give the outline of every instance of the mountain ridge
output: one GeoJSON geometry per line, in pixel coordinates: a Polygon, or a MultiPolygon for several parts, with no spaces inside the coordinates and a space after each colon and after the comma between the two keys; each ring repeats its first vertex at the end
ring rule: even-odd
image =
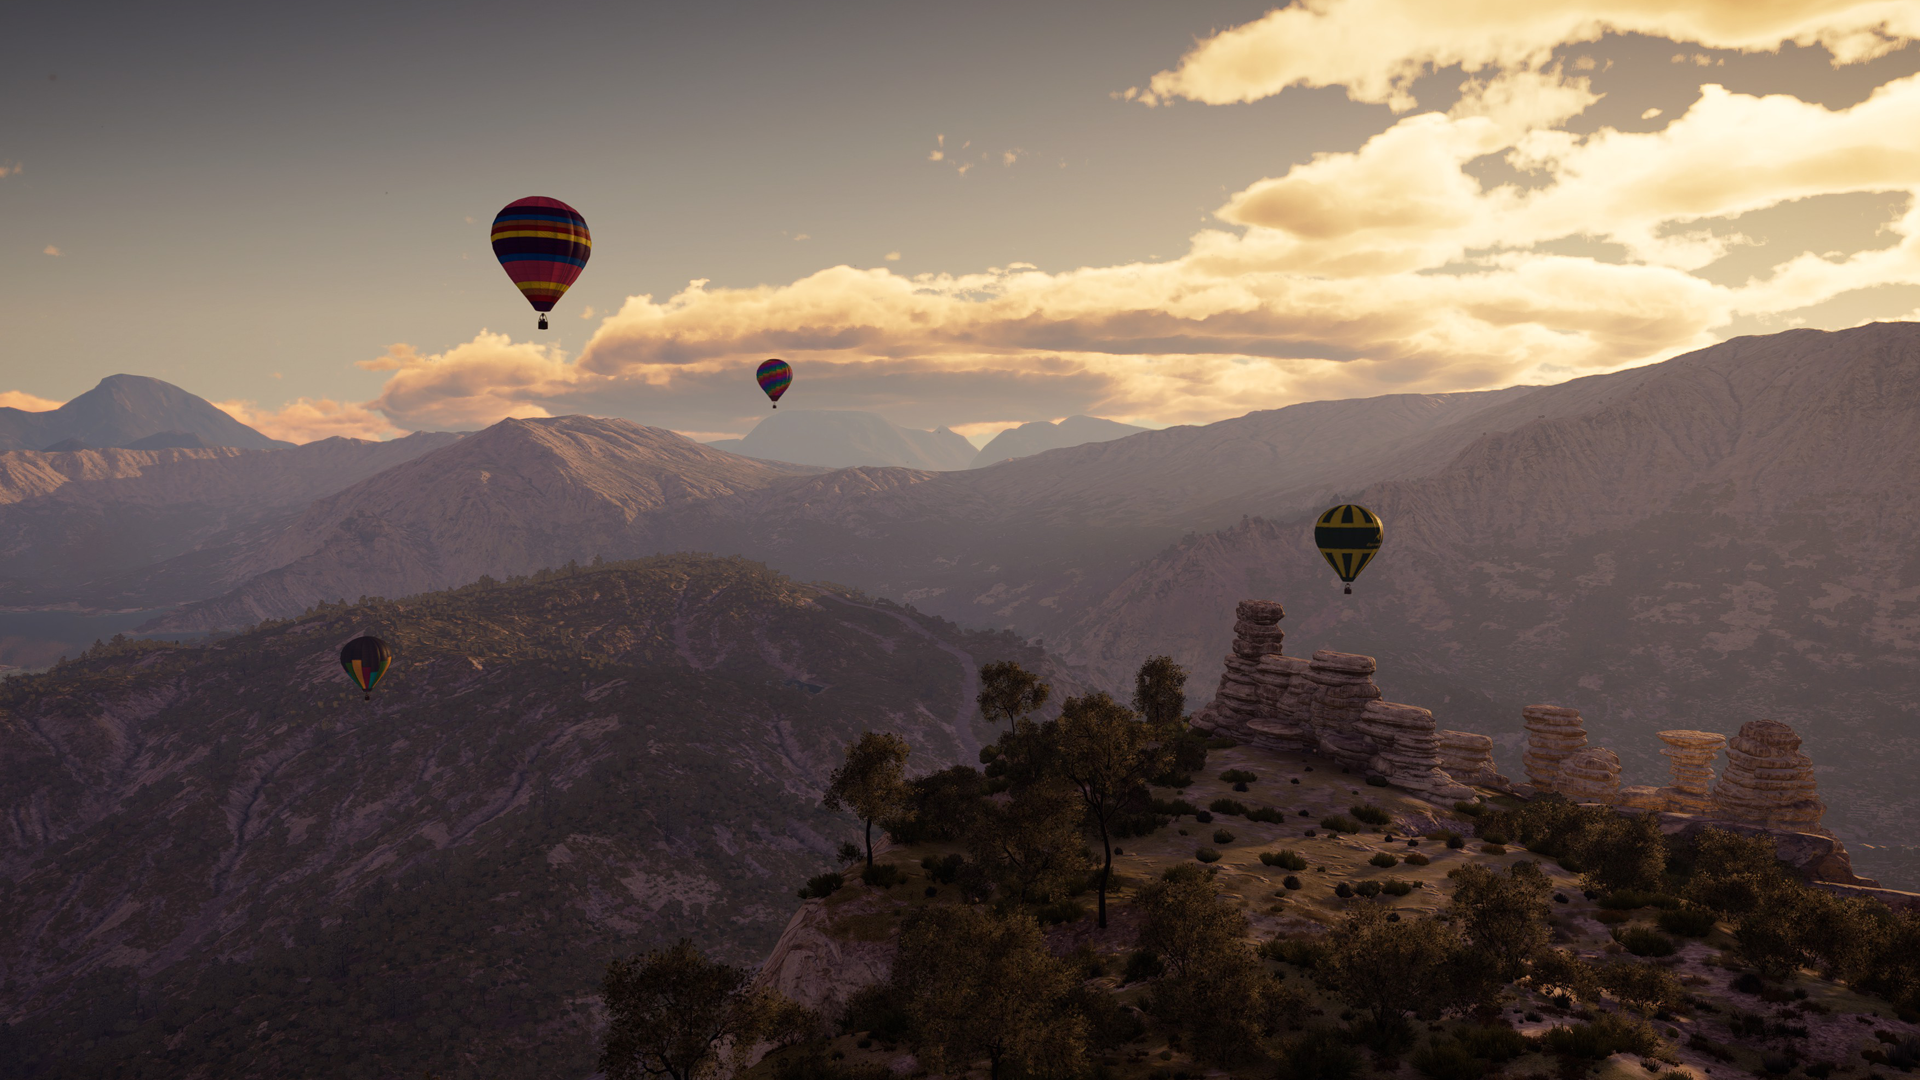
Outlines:
{"type": "Polygon", "coordinates": [[[161,436],[190,436],[209,446],[230,446],[245,449],[289,448],[295,444],[268,437],[237,420],[204,399],[160,379],[118,373],[105,378],[92,389],[50,411],[34,412],[0,406],[0,450],[36,450],[75,441],[87,448],[125,447],[161,436]]]}

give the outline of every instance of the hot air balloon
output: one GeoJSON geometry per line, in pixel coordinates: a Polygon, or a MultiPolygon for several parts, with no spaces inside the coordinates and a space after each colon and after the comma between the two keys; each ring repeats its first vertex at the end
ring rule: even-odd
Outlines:
{"type": "Polygon", "coordinates": [[[391,649],[381,640],[371,636],[362,636],[346,644],[341,651],[340,660],[342,666],[353,680],[362,689],[366,701],[371,699],[371,691],[389,669],[392,659],[391,649]]]}
{"type": "Polygon", "coordinates": [[[1358,505],[1345,504],[1328,510],[1318,518],[1314,532],[1316,546],[1345,585],[1344,593],[1351,594],[1351,584],[1377,553],[1383,539],[1383,523],[1377,515],[1358,505]]]}
{"type": "Polygon", "coordinates": [[[792,368],[786,361],[775,358],[766,360],[757,368],[756,379],[760,387],[774,403],[773,408],[777,408],[777,402],[790,385],[792,378],[792,368]]]}
{"type": "Polygon", "coordinates": [[[520,199],[505,206],[494,219],[491,236],[493,250],[504,269],[536,311],[540,312],[539,329],[548,329],[546,315],[580,275],[591,254],[591,236],[583,217],[564,201],[539,196],[520,199]]]}

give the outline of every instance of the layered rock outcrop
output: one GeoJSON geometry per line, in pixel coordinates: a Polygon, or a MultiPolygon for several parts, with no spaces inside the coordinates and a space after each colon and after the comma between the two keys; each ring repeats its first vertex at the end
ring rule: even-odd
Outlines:
{"type": "Polygon", "coordinates": [[[1619,791],[1620,760],[1612,751],[1599,747],[1587,747],[1559,761],[1553,788],[1576,802],[1593,802],[1611,805],[1616,801],[1619,791]]]}
{"type": "Polygon", "coordinates": [[[1460,784],[1505,788],[1512,786],[1507,777],[1497,772],[1492,755],[1492,738],[1486,735],[1442,729],[1437,732],[1439,767],[1460,784]]]}
{"type": "Polygon", "coordinates": [[[1379,748],[1359,727],[1369,702],[1380,700],[1382,694],[1371,678],[1377,666],[1374,657],[1323,649],[1315,651],[1306,674],[1308,681],[1314,685],[1309,721],[1319,752],[1350,768],[1365,769],[1379,748]]]}
{"type": "Polygon", "coordinates": [[[1661,752],[1670,758],[1671,784],[1660,790],[1666,810],[1688,813],[1707,813],[1713,810],[1710,788],[1714,778],[1712,763],[1727,740],[1723,734],[1687,729],[1677,729],[1656,733],[1668,747],[1661,752]]]}
{"type": "Polygon", "coordinates": [[[1826,808],[1818,798],[1810,758],[1799,750],[1801,739],[1788,724],[1765,719],[1747,722],[1727,745],[1729,762],[1711,796],[1715,816],[1762,826],[1808,832],[1816,831],[1826,808]]]}
{"type": "Polygon", "coordinates": [[[1378,748],[1367,764],[1368,769],[1383,776],[1394,786],[1424,793],[1436,799],[1466,799],[1473,796],[1472,790],[1458,782],[1439,766],[1439,741],[1432,713],[1424,708],[1372,699],[1365,704],[1357,729],[1358,733],[1378,748]]]}
{"type": "Polygon", "coordinates": [[[1587,741],[1582,718],[1576,709],[1539,704],[1526,706],[1522,711],[1525,727],[1528,732],[1528,747],[1522,759],[1530,782],[1541,791],[1558,790],[1560,763],[1586,747],[1587,741]]]}

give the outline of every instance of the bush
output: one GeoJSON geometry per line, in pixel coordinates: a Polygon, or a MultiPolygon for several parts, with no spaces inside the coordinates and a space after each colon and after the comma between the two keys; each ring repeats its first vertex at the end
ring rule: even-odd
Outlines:
{"type": "Polygon", "coordinates": [[[1213,813],[1234,816],[1243,816],[1248,812],[1248,808],[1243,804],[1230,798],[1219,798],[1209,804],[1209,808],[1213,813]]]}
{"type": "Polygon", "coordinates": [[[1383,889],[1382,883],[1372,878],[1358,882],[1354,887],[1354,891],[1359,895],[1366,898],[1371,898],[1380,894],[1383,889]]]}
{"type": "Polygon", "coordinates": [[[823,898],[831,895],[844,885],[844,876],[837,872],[828,872],[811,878],[799,892],[800,899],[823,898]]]}
{"type": "Polygon", "coordinates": [[[889,889],[905,880],[906,876],[897,865],[889,863],[878,863],[864,869],[860,878],[867,886],[883,889],[889,889]]]}
{"type": "Polygon", "coordinates": [[[1320,823],[1321,827],[1334,832],[1357,833],[1361,831],[1361,824],[1353,818],[1345,815],[1335,814],[1322,819],[1320,823]]]}
{"type": "Polygon", "coordinates": [[[1215,830],[1212,836],[1214,843],[1223,845],[1232,843],[1235,839],[1235,834],[1225,828],[1215,830]]]}
{"type": "Polygon", "coordinates": [[[1615,931],[1612,937],[1630,952],[1641,957],[1664,957],[1673,955],[1677,948],[1671,938],[1657,931],[1643,927],[1627,927],[1615,931]]]}
{"type": "Polygon", "coordinates": [[[860,989],[850,997],[843,1012],[840,1027],[843,1035],[866,1030],[883,1042],[899,1042],[911,1033],[912,1022],[902,1003],[897,999],[892,983],[883,982],[860,989]]]}
{"type": "Polygon", "coordinates": [[[1365,782],[1368,786],[1383,787],[1389,786],[1389,782],[1386,777],[1378,774],[1370,774],[1365,777],[1365,782]]]}
{"type": "Polygon", "coordinates": [[[1303,857],[1291,850],[1283,850],[1276,852],[1262,852],[1259,858],[1263,864],[1292,871],[1304,871],[1307,867],[1307,862],[1303,857]]]}
{"type": "Polygon", "coordinates": [[[1215,849],[1208,847],[1201,847],[1195,851],[1195,858],[1204,863],[1212,863],[1220,860],[1221,854],[1215,849]]]}
{"type": "Polygon", "coordinates": [[[927,871],[928,877],[933,881],[944,884],[951,884],[955,882],[965,861],[962,855],[955,853],[943,857],[935,856],[926,856],[921,862],[922,868],[927,871]]]}
{"type": "Polygon", "coordinates": [[[1659,1040],[1653,1029],[1644,1021],[1609,1012],[1591,1022],[1570,1026],[1557,1026],[1544,1033],[1541,1039],[1542,1048],[1549,1053],[1576,1059],[1593,1061],[1603,1059],[1617,1053],[1629,1053],[1644,1056],[1651,1055],[1659,1049],[1659,1040]]]}
{"type": "Polygon", "coordinates": [[[1601,908],[1613,910],[1635,910],[1648,907],[1654,907],[1666,910],[1678,909],[1683,904],[1678,898],[1641,890],[1621,889],[1605,894],[1597,902],[1601,908]]]}
{"type": "Polygon", "coordinates": [[[1164,964],[1158,956],[1148,950],[1137,950],[1130,954],[1123,969],[1122,985],[1157,977],[1165,972],[1164,964]]]}
{"type": "Polygon", "coordinates": [[[1343,898],[1351,898],[1354,894],[1354,890],[1352,886],[1345,882],[1341,882],[1336,885],[1335,890],[1336,896],[1343,898]]]}
{"type": "Polygon", "coordinates": [[[1496,846],[1503,846],[1507,844],[1508,840],[1507,836],[1503,833],[1495,831],[1491,831],[1482,834],[1481,838],[1486,844],[1496,846]]]}
{"type": "Polygon", "coordinates": [[[1035,916],[1042,925],[1055,925],[1076,922],[1085,917],[1089,910],[1085,904],[1071,899],[1064,899],[1038,907],[1035,911],[1035,916]]]}
{"type": "Polygon", "coordinates": [[[1497,844],[1487,843],[1482,845],[1480,850],[1484,853],[1492,855],[1499,855],[1507,853],[1507,847],[1497,844]]]}
{"type": "Polygon", "coordinates": [[[1185,815],[1195,815],[1200,813],[1199,808],[1188,800],[1182,799],[1165,800],[1154,797],[1149,804],[1152,812],[1157,815],[1169,817],[1177,817],[1185,815]]]}
{"type": "Polygon", "coordinates": [[[1348,1080],[1362,1070],[1362,1057],[1358,1050],[1349,1043],[1343,1034],[1329,1027],[1317,1026],[1308,1029],[1285,1041],[1280,1048],[1278,1080],[1348,1080]]]}
{"type": "Polygon", "coordinates": [[[1392,817],[1390,813],[1377,805],[1367,804],[1359,804],[1350,807],[1350,812],[1353,817],[1363,823],[1379,826],[1383,826],[1391,823],[1392,817]]]}
{"type": "Polygon", "coordinates": [[[1207,749],[1216,750],[1233,749],[1239,745],[1237,741],[1229,737],[1220,736],[1207,739],[1204,744],[1207,749]]]}
{"type": "Polygon", "coordinates": [[[1486,1026],[1475,1025],[1459,1028],[1453,1034],[1453,1039],[1475,1056],[1497,1064],[1502,1064],[1534,1050],[1534,1042],[1511,1027],[1497,1024],[1486,1026]]]}
{"type": "Polygon", "coordinates": [[[1314,971],[1329,955],[1328,943],[1323,936],[1284,937],[1275,936],[1260,947],[1260,954],[1268,959],[1295,966],[1307,971],[1314,971]]]}
{"type": "Polygon", "coordinates": [[[1250,811],[1245,815],[1249,821],[1277,824],[1284,822],[1285,818],[1284,812],[1278,809],[1270,807],[1262,807],[1250,811]]]}
{"type": "Polygon", "coordinates": [[[1486,812],[1486,805],[1478,802],[1458,801],[1452,805],[1453,810],[1463,816],[1477,818],[1486,812]]]}
{"type": "Polygon", "coordinates": [[[1414,887],[1411,883],[1397,879],[1390,879],[1382,885],[1382,891],[1390,896],[1401,897],[1409,895],[1414,887]]]}
{"type": "Polygon", "coordinates": [[[1250,783],[1258,781],[1258,776],[1250,771],[1235,768],[1221,774],[1220,779],[1225,782],[1232,783],[1250,783]]]}
{"type": "Polygon", "coordinates": [[[1486,1063],[1478,1059],[1460,1043],[1452,1040],[1443,1040],[1431,1044],[1412,1054],[1411,1062],[1417,1071],[1432,1080],[1477,1080],[1488,1071],[1486,1063]]]}
{"type": "Polygon", "coordinates": [[[1706,908],[1680,908],[1661,912],[1658,921],[1659,928],[1667,933],[1681,936],[1698,938],[1707,936],[1713,929],[1716,921],[1713,913],[1706,908]]]}
{"type": "Polygon", "coordinates": [[[1368,860],[1371,865],[1381,868],[1390,868],[1398,864],[1399,860],[1393,855],[1383,852],[1377,852],[1368,860]]]}
{"type": "Polygon", "coordinates": [[[1422,853],[1416,852],[1411,852],[1404,857],[1404,860],[1407,864],[1417,866],[1424,866],[1429,865],[1431,861],[1429,857],[1422,853]]]}
{"type": "Polygon", "coordinates": [[[1298,890],[1303,887],[1301,881],[1297,876],[1289,875],[1282,880],[1283,887],[1289,890],[1298,890]]]}

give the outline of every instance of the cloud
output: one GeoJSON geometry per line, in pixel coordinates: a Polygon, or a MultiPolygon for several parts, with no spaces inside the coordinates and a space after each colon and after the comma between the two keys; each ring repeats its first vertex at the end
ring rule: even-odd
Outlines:
{"type": "Polygon", "coordinates": [[[1154,75],[1145,91],[1130,89],[1122,98],[1156,104],[1176,97],[1211,104],[1255,101],[1294,87],[1344,87],[1352,100],[1387,104],[1399,113],[1414,108],[1413,81],[1430,70],[1457,65],[1470,72],[1539,69],[1560,45],[1599,40],[1604,34],[1641,34],[1709,48],[1752,52],[1775,51],[1784,43],[1825,46],[1839,64],[1856,63],[1881,56],[1920,36],[1920,7],[1904,0],[1702,0],[1679,4],[1633,0],[1480,0],[1466,17],[1457,5],[1420,0],[1305,0],[1201,41],[1173,68],[1154,75]]]}
{"type": "Polygon", "coordinates": [[[50,256],[59,257],[64,254],[56,245],[48,244],[42,250],[42,254],[50,256]]]}
{"type": "MultiPolygon", "coordinates": [[[[1430,43],[1396,25],[1379,33],[1370,68],[1324,41],[1326,57],[1247,51],[1244,85],[1296,85],[1300,63],[1347,79],[1356,96],[1396,94],[1396,72],[1476,49],[1458,99],[1447,111],[1404,114],[1354,150],[1323,154],[1231,193],[1179,258],[1049,271],[1018,263],[974,273],[903,274],[892,268],[829,267],[784,284],[718,289],[699,279],[670,297],[634,296],[604,318],[579,357],[493,333],[431,357],[401,345],[369,367],[394,373],[373,406],[399,427],[474,427],[506,417],[589,412],[700,432],[743,431],[765,413],[750,372],[770,355],[793,362],[796,379],[783,407],[871,409],[910,427],[952,426],[975,435],[1023,421],[1084,413],[1144,424],[1201,423],[1307,400],[1543,383],[1654,361],[1713,342],[1734,327],[1785,327],[1839,298],[1920,283],[1920,147],[1904,134],[1920,129],[1920,75],[1891,81],[1846,109],[1708,84],[1658,132],[1568,131],[1599,98],[1582,73],[1602,66],[1552,63],[1553,33],[1595,34],[1617,22],[1569,23],[1556,7],[1488,1],[1496,24],[1465,35],[1441,26],[1430,43]],[[1817,198],[1876,193],[1889,217],[1870,251],[1774,250],[1735,229],[1743,214],[1817,198]],[[1745,270],[1710,279],[1699,272],[1740,244],[1745,270]]],[[[1763,18],[1729,6],[1696,7],[1669,28],[1707,49],[1760,48],[1788,37],[1826,43],[1842,58],[1865,56],[1907,33],[1905,7],[1833,4],[1823,24],[1802,5],[1774,3],[1763,18]]],[[[1356,34],[1403,7],[1382,0],[1322,1],[1277,12],[1323,38],[1332,19],[1356,34]]],[[[1664,7],[1618,3],[1589,10],[1648,14],[1672,21],[1664,7]]],[[[964,145],[948,158],[961,172],[978,162],[964,145]]],[[[1198,71],[1205,41],[1179,69],[1198,71]]]]}
{"type": "Polygon", "coordinates": [[[885,261],[893,262],[901,260],[901,253],[897,251],[889,251],[884,257],[885,261]]]}
{"type": "Polygon", "coordinates": [[[332,400],[300,398],[275,410],[262,410],[255,401],[236,399],[212,403],[239,421],[273,438],[296,443],[305,443],[335,436],[360,439],[381,440],[407,433],[389,422],[387,418],[364,404],[345,403],[332,400]]]}
{"type": "Polygon", "coordinates": [[[0,391],[0,408],[11,408],[29,412],[41,412],[59,408],[63,403],[20,391],[0,391]]]}
{"type": "Polygon", "coordinates": [[[0,164],[0,180],[12,175],[19,175],[23,170],[23,166],[17,162],[10,166],[0,164]]]}

